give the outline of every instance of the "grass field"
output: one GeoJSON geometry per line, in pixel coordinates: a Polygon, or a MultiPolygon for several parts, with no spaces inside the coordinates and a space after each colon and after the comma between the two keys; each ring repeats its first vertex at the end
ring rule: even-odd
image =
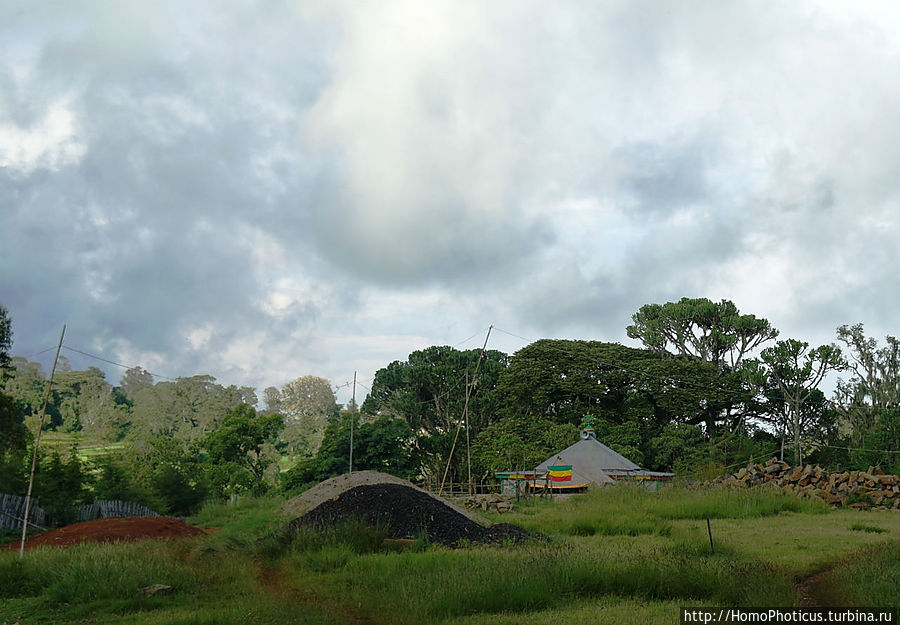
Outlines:
{"type": "Polygon", "coordinates": [[[271,623],[451,623],[455,625],[622,623],[677,623],[680,606],[799,606],[804,579],[814,579],[808,590],[818,604],[900,607],[900,512],[833,511],[808,501],[772,494],[672,489],[655,493],[619,487],[572,498],[565,502],[531,501],[497,519],[549,534],[551,543],[446,549],[420,540],[409,548],[384,543],[384,531],[358,526],[338,527],[327,533],[306,532],[287,542],[277,531],[283,523],[276,511],[282,501],[272,498],[244,500],[236,506],[212,504],[190,521],[199,526],[223,528],[215,535],[177,541],[33,550],[20,562],[15,554],[0,553],[0,623],[136,623],[140,624],[271,623]],[[158,597],[141,596],[136,590],[157,582],[177,587],[174,594],[158,597]],[[710,549],[706,518],[710,518],[714,550],[710,549]]]}
{"type": "Polygon", "coordinates": [[[124,449],[127,444],[123,442],[111,443],[85,438],[81,433],[68,433],[52,431],[44,431],[41,437],[41,448],[47,452],[56,451],[66,458],[72,447],[76,445],[78,457],[82,461],[92,460],[107,454],[124,449]]]}

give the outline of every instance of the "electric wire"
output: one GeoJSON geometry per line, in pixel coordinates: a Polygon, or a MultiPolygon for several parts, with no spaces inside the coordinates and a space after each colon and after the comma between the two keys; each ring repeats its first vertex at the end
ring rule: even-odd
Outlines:
{"type": "MultiPolygon", "coordinates": [[[[135,365],[130,366],[107,359],[64,344],[62,348],[83,355],[87,357],[123,368],[128,370],[139,366],[135,365]]],[[[142,367],[139,367],[156,378],[172,381],[176,381],[177,379],[148,371],[142,367]]]]}

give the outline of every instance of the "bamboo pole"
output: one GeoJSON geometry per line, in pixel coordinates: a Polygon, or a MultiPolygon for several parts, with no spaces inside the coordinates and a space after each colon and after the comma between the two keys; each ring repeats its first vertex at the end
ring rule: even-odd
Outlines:
{"type": "Polygon", "coordinates": [[[47,407],[52,386],[53,379],[66,328],[65,323],[63,326],[47,386],[43,403],[40,414],[39,426],[35,439],[32,462],[28,487],[25,502],[25,507],[21,538],[19,554],[21,560],[24,555],[24,549],[26,538],[31,499],[37,460],[37,456],[47,407]]]}

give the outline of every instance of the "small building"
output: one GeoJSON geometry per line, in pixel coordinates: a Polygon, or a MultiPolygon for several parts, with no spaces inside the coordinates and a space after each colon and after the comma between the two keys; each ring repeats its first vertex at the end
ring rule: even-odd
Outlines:
{"type": "Polygon", "coordinates": [[[534,469],[535,474],[546,475],[552,466],[564,466],[571,465],[571,480],[566,483],[536,480],[530,484],[534,489],[550,488],[555,492],[582,490],[592,486],[601,486],[622,481],[635,481],[645,483],[649,488],[658,489],[660,483],[670,480],[674,477],[673,473],[647,471],[597,440],[592,431],[582,432],[582,440],[553,455],[534,469]]]}

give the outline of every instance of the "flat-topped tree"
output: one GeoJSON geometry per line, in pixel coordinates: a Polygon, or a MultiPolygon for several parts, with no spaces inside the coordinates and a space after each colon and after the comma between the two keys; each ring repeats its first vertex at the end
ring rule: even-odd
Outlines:
{"type": "Polygon", "coordinates": [[[644,305],[632,316],[633,324],[627,327],[627,336],[641,341],[646,347],[655,350],[694,358],[698,360],[737,368],[745,356],[765,342],[778,337],[778,330],[772,327],[769,321],[751,314],[741,314],[735,304],[728,300],[714,302],[706,298],[683,298],[677,302],[644,305]]]}

